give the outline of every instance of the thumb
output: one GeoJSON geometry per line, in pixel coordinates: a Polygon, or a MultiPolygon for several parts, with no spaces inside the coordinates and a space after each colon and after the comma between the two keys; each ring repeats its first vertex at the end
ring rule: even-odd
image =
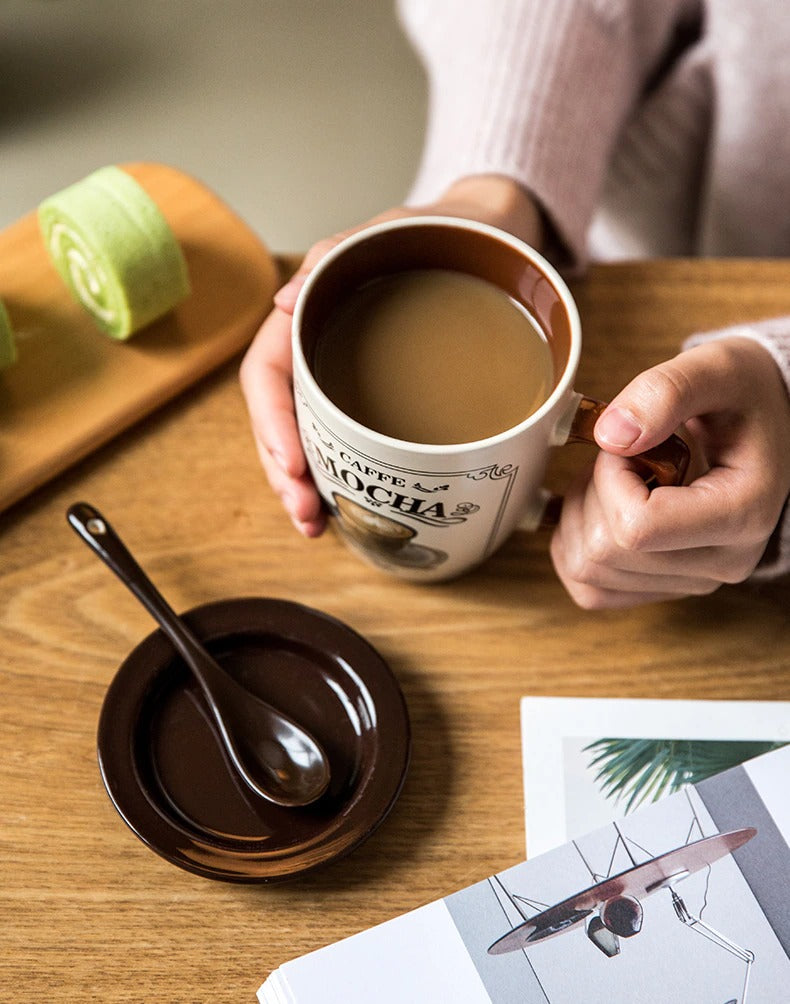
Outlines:
{"type": "Polygon", "coordinates": [[[293,314],[298,296],[309,274],[322,258],[353,231],[344,231],[315,243],[307,252],[298,269],[285,284],[274,294],[274,302],[278,308],[289,314],[293,314]]]}
{"type": "Polygon", "coordinates": [[[379,214],[367,222],[336,233],[313,244],[306,254],[298,269],[285,285],[276,292],[274,299],[276,306],[287,313],[293,314],[300,291],[310,273],[320,260],[345,239],[375,224],[410,215],[406,209],[395,208],[379,214]]]}
{"type": "Polygon", "coordinates": [[[722,387],[713,374],[705,353],[692,349],[637,376],[612,401],[596,423],[594,434],[598,445],[607,452],[628,456],[650,449],[665,440],[689,419],[721,407],[722,387]]]}

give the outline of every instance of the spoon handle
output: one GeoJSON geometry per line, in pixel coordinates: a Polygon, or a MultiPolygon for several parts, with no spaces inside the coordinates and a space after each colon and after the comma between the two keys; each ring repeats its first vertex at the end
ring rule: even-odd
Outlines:
{"type": "MultiPolygon", "coordinates": [[[[187,659],[194,658],[200,645],[128,550],[111,525],[97,508],[85,502],[78,502],[69,507],[66,517],[71,526],[141,602],[160,624],[183,657],[187,659]]],[[[202,662],[199,652],[197,658],[202,662]]]]}
{"type": "Polygon", "coordinates": [[[80,501],[67,509],[67,521],[83,540],[141,602],[158,623],[195,676],[209,705],[226,751],[241,778],[262,797],[282,806],[303,806],[318,799],[328,787],[330,776],[326,755],[311,735],[291,719],[245,689],[226,673],[179,618],[142,569],[109,523],[95,507],[80,501]]]}

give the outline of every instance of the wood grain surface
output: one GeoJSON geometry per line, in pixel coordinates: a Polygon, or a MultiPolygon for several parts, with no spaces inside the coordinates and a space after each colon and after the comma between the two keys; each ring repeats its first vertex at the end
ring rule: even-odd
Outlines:
{"type": "MultiPolygon", "coordinates": [[[[295,534],[259,470],[233,361],[0,516],[0,732],[0,915],[3,919],[0,999],[18,1001],[251,1002],[261,981],[280,963],[465,886],[521,859],[525,853],[518,701],[525,694],[669,698],[790,699],[790,582],[727,587],[710,596],[620,612],[586,613],[573,607],[552,572],[545,533],[514,536],[484,567],[453,583],[427,587],[403,583],[359,563],[332,534],[311,542],[295,534]],[[65,507],[82,497],[104,510],[177,609],[239,595],[277,596],[309,604],[342,619],[368,638],[388,660],[406,695],[413,727],[413,761],[401,798],[383,827],[350,856],[302,880],[279,886],[235,886],[191,876],[154,855],[124,826],[103,790],[96,763],[95,730],[104,693],[121,660],[152,628],[149,617],[66,526],[65,507]]],[[[575,288],[586,333],[578,390],[609,398],[637,371],[670,355],[689,332],[790,311],[790,262],[675,262],[597,267],[575,288]]],[[[584,447],[561,449],[552,473],[559,487],[587,457],[584,447]]]]}

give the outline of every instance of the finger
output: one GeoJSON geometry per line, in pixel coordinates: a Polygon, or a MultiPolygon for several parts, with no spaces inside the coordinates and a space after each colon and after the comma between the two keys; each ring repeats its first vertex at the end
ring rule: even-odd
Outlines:
{"type": "Polygon", "coordinates": [[[625,589],[620,582],[617,587],[605,586],[580,579],[574,566],[568,562],[568,554],[574,550],[567,542],[567,528],[560,525],[553,534],[550,546],[550,552],[556,573],[572,600],[580,607],[588,610],[628,608],[644,604],[680,598],[677,593],[664,591],[653,581],[651,588],[634,589],[631,582],[625,589]]]}
{"type": "Polygon", "coordinates": [[[640,593],[644,596],[703,595],[714,591],[721,583],[721,578],[708,570],[709,564],[715,566],[721,556],[713,549],[696,552],[674,552],[663,554],[642,554],[620,549],[609,531],[605,512],[601,509],[592,480],[587,486],[574,486],[566,497],[560,522],[551,541],[551,554],[557,571],[566,587],[573,595],[586,588],[600,589],[610,593],[640,593]]]}
{"type": "Polygon", "coordinates": [[[685,422],[697,416],[720,410],[724,400],[734,407],[741,399],[743,387],[738,375],[738,367],[733,365],[730,351],[703,345],[681,353],[673,359],[652,368],[637,376],[613,400],[596,423],[595,438],[602,449],[623,455],[632,455],[655,446],[667,438],[685,422]]]}
{"type": "Polygon", "coordinates": [[[273,298],[275,306],[287,314],[293,315],[299,294],[307,278],[308,272],[304,271],[299,271],[293,275],[289,281],[275,293],[273,298]]]}
{"type": "Polygon", "coordinates": [[[739,548],[757,547],[767,539],[775,522],[774,514],[767,507],[758,482],[747,470],[714,467],[690,484],[678,487],[659,487],[650,492],[641,478],[626,460],[603,453],[597,459],[593,477],[602,509],[606,511],[609,526],[614,540],[621,549],[640,553],[722,547],[739,548]]]}
{"type": "MultiPolygon", "coordinates": [[[[595,485],[591,482],[579,503],[573,495],[566,499],[560,523],[565,568],[575,580],[594,585],[611,587],[624,585],[625,579],[615,578],[616,572],[667,580],[653,585],[667,591],[695,593],[704,592],[706,582],[733,584],[744,580],[751,574],[759,561],[764,549],[762,543],[742,546],[713,546],[650,552],[621,546],[610,525],[609,515],[601,504],[595,485]]],[[[645,579],[639,588],[646,585],[645,579]]]]}
{"type": "Polygon", "coordinates": [[[634,592],[615,590],[607,590],[571,582],[564,584],[567,592],[576,605],[585,610],[627,609],[651,603],[665,602],[679,599],[679,595],[656,592],[634,592]]]}
{"type": "Polygon", "coordinates": [[[315,243],[308,251],[297,270],[288,282],[275,293],[274,300],[276,306],[285,313],[293,314],[299,294],[309,274],[322,258],[355,230],[347,230],[315,243]]]}
{"type": "Polygon", "coordinates": [[[249,411],[255,445],[266,477],[298,530],[306,536],[312,537],[320,535],[326,522],[320,498],[308,473],[294,412],[290,342],[290,317],[275,309],[263,324],[244,358],[240,371],[240,380],[249,411]]]}
{"type": "Polygon", "coordinates": [[[291,278],[274,296],[274,301],[277,307],[289,314],[293,313],[301,289],[310,273],[321,260],[343,240],[373,225],[410,215],[410,211],[402,207],[396,207],[381,213],[360,225],[339,232],[314,244],[308,251],[298,269],[291,278]]]}
{"type": "Polygon", "coordinates": [[[724,581],[715,575],[703,574],[685,554],[679,557],[676,569],[666,568],[656,571],[647,563],[643,566],[636,565],[632,568],[623,567],[624,561],[614,565],[594,561],[585,553],[584,548],[571,545],[563,534],[552,542],[552,557],[558,572],[566,586],[587,587],[609,591],[669,596],[708,595],[720,587],[724,581]]]}
{"type": "Polygon", "coordinates": [[[319,495],[309,477],[291,478],[286,475],[265,449],[259,448],[258,451],[262,467],[272,489],[278,496],[285,510],[298,531],[308,537],[318,537],[323,531],[326,524],[326,515],[319,495]]]}
{"type": "Polygon", "coordinates": [[[306,465],[295,418],[292,387],[291,320],[287,314],[275,308],[264,322],[244,357],[239,374],[255,438],[259,447],[269,453],[286,474],[292,477],[300,477],[305,473],[306,465]]]}

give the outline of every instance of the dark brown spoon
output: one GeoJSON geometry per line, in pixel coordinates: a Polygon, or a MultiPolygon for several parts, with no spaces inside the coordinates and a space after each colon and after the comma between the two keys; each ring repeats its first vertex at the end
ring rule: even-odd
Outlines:
{"type": "Polygon", "coordinates": [[[111,526],[99,511],[89,504],[81,502],[71,506],[66,513],[69,524],[143,604],[169,638],[198,681],[210,708],[227,752],[240,777],[261,797],[281,806],[297,807],[312,803],[323,794],[329,784],[329,765],[325,753],[313,737],[288,717],[238,684],[212,657],[180,619],[143,571],[111,526]]]}

